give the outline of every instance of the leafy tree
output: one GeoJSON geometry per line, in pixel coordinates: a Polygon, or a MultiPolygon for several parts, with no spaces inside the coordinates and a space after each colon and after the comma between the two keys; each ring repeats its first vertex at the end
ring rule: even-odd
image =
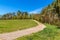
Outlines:
{"type": "Polygon", "coordinates": [[[22,17],[22,11],[21,13],[18,9],[17,15],[17,19],[21,19],[22,17]]]}

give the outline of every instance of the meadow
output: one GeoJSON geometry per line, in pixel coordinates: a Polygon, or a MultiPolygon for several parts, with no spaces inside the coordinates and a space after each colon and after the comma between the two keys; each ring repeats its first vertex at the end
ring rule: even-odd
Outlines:
{"type": "Polygon", "coordinates": [[[18,40],[60,40],[60,29],[57,28],[57,26],[48,24],[44,24],[46,25],[46,28],[43,30],[39,32],[31,34],[31,35],[24,36],[20,38],[15,39],[18,40]]]}
{"type": "Polygon", "coordinates": [[[19,30],[25,29],[36,26],[38,24],[36,23],[32,20],[0,20],[0,33],[4,33],[11,32],[19,30]]]}

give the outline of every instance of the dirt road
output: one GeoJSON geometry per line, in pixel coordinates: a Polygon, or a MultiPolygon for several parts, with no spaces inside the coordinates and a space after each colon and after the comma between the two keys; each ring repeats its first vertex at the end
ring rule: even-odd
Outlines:
{"type": "Polygon", "coordinates": [[[30,28],[22,30],[20,30],[13,32],[0,34],[0,39],[3,40],[13,40],[19,37],[21,37],[27,35],[38,32],[39,31],[43,30],[46,26],[45,25],[38,22],[39,21],[34,20],[38,25],[35,27],[30,28]]]}

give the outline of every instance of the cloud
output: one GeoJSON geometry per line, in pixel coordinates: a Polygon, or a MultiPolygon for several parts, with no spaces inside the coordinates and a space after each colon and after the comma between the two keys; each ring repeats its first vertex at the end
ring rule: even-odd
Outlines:
{"type": "Polygon", "coordinates": [[[36,9],[28,13],[32,14],[31,13],[37,14],[35,13],[40,13],[42,10],[42,8],[38,8],[40,9],[36,9]]]}

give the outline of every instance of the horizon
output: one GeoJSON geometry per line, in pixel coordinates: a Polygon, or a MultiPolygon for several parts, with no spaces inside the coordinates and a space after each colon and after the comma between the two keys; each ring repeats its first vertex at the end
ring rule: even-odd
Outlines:
{"type": "Polygon", "coordinates": [[[24,11],[26,11],[30,13],[34,13],[41,12],[42,9],[47,6],[53,2],[53,0],[0,0],[0,15],[1,15],[11,12],[17,12],[18,10],[26,12],[24,11]]]}

